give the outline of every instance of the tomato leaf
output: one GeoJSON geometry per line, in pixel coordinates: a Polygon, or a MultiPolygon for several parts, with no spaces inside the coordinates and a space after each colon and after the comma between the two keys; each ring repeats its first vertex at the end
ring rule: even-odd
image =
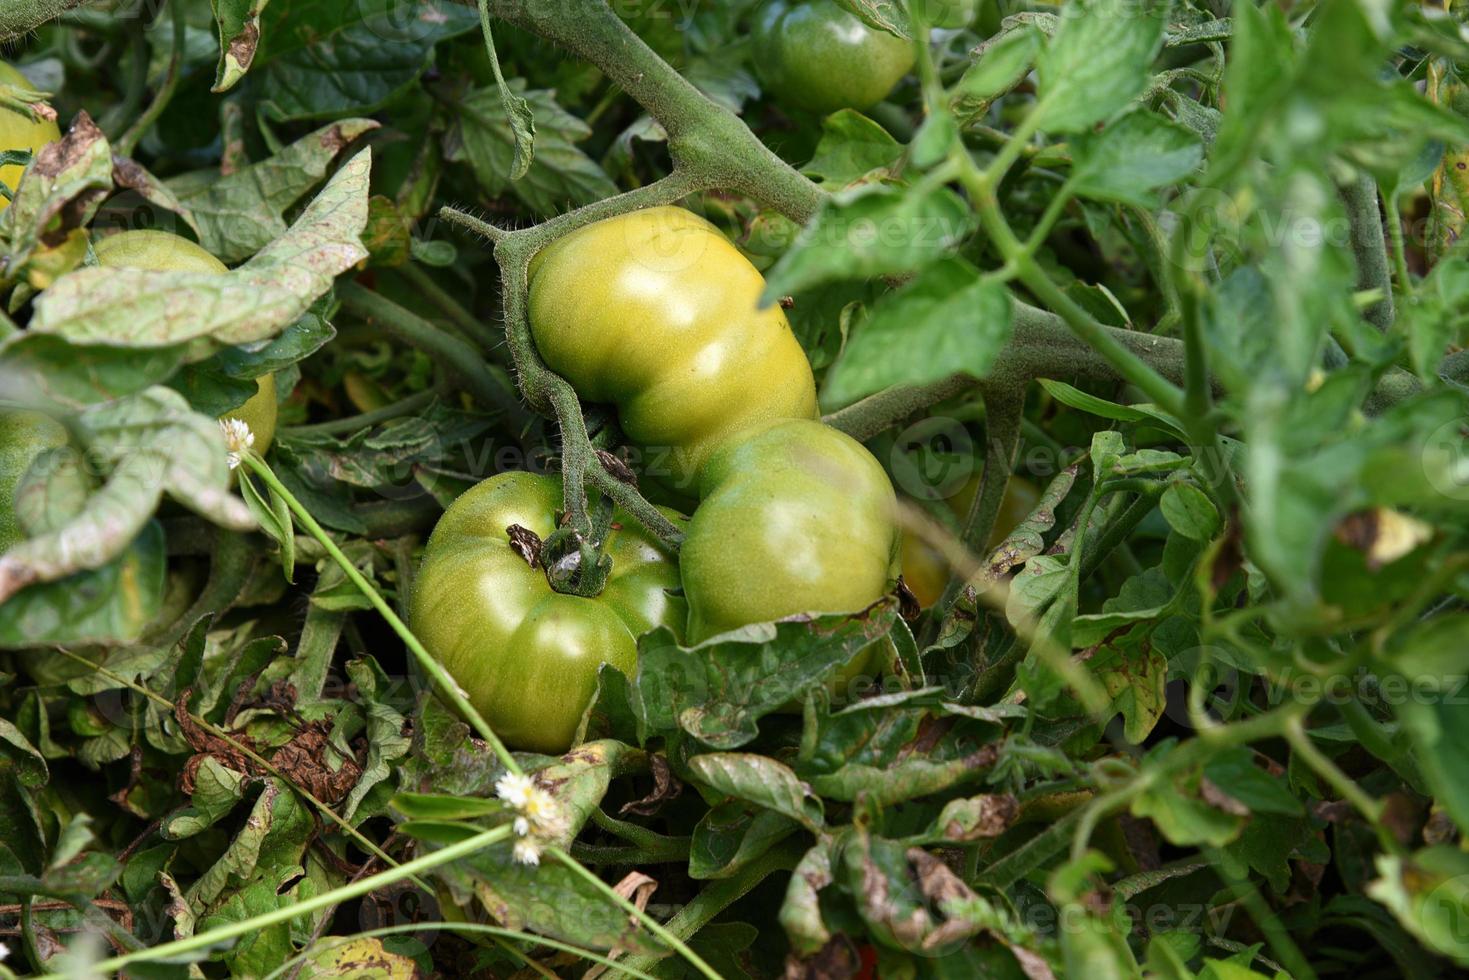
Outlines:
{"type": "Polygon", "coordinates": [[[920,385],[941,379],[959,371],[981,379],[989,373],[1012,334],[1011,299],[1001,284],[984,281],[972,266],[958,258],[935,263],[902,289],[879,299],[867,321],[856,329],[841,357],[828,373],[822,396],[823,407],[831,410],[893,385],[920,385]]]}

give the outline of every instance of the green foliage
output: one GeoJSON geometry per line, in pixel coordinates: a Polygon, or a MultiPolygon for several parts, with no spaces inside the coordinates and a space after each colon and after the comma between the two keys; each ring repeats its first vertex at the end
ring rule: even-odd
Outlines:
{"type": "MultiPolygon", "coordinates": [[[[7,56],[59,115],[64,141],[33,155],[0,220],[0,412],[41,411],[61,424],[12,474],[17,541],[0,556],[0,922],[16,973],[269,976],[574,975],[603,960],[656,977],[926,976],[1241,978],[1449,974],[1468,967],[1469,536],[1466,209],[1469,205],[1469,52],[1462,10],[1357,0],[1278,4],[837,0],[908,73],[877,106],[813,115],[809,95],[762,85],[753,0],[693,6],[487,2],[492,40],[463,0],[178,0],[149,4],[16,1],[0,9],[7,56]],[[601,558],[612,510],[677,546],[654,505],[695,506],[665,447],[630,444],[612,407],[584,401],[542,363],[525,316],[533,255],[574,229],[639,208],[679,204],[706,218],[759,267],[813,368],[827,422],[864,442],[898,491],[905,554],[938,554],[950,587],[929,609],[897,585],[869,609],[822,609],[685,644],[666,626],[636,637],[636,670],[602,666],[568,754],[507,753],[395,617],[413,602],[425,540],[449,503],[496,472],[561,470],[560,533],[601,558]],[[106,234],[146,227],[189,237],[232,268],[217,274],[97,266],[91,245],[106,234]],[[264,464],[215,422],[275,375],[281,428],[264,464]],[[1012,477],[1042,488],[1029,517],[995,526],[1012,477]]],[[[733,567],[737,526],[698,544],[731,589],[768,587],[769,569],[733,567]]],[[[762,498],[763,527],[797,572],[816,535],[762,498]]],[[[618,378],[671,417],[691,406],[648,379],[618,378]]],[[[496,602],[496,590],[469,576],[455,602],[496,602]]],[[[0,84],[0,114],[30,113],[20,89],[0,84]]]]}

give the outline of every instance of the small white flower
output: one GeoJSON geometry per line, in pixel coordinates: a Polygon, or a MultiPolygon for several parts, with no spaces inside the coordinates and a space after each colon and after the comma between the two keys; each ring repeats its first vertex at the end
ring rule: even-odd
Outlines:
{"type": "Polygon", "coordinates": [[[523,837],[515,842],[512,853],[515,861],[526,865],[535,866],[539,864],[541,849],[540,843],[534,838],[530,837],[523,837]]]}
{"type": "Polygon", "coordinates": [[[513,827],[515,834],[523,837],[528,835],[530,831],[530,824],[527,818],[523,816],[519,816],[514,819],[513,827]]]}
{"type": "Polygon", "coordinates": [[[220,419],[219,424],[224,434],[228,451],[228,463],[231,470],[235,469],[240,465],[242,453],[253,447],[255,438],[247,423],[239,419],[220,419]]]}
{"type": "Polygon", "coordinates": [[[532,778],[522,774],[507,774],[499,779],[496,784],[496,792],[498,797],[517,810],[524,810],[528,801],[537,788],[532,778]]]}
{"type": "Polygon", "coordinates": [[[7,959],[10,951],[6,943],[0,942],[0,961],[7,959]]]}

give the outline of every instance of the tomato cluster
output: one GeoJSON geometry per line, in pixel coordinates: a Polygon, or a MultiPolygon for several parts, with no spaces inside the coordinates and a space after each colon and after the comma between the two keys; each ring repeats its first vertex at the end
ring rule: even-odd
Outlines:
{"type": "Polygon", "coordinates": [[[666,449],[678,465],[674,489],[698,501],[676,563],[622,516],[605,547],[613,566],[612,581],[596,599],[559,595],[508,541],[505,527],[516,522],[542,536],[554,529],[559,483],[514,473],[493,477],[456,502],[434,531],[414,588],[413,623],[430,651],[449,667],[489,723],[514,747],[552,751],[568,747],[594,689],[596,668],[604,660],[629,673],[635,664],[636,635],[662,621],[691,644],[742,626],[799,614],[856,612],[881,598],[898,576],[896,497],[884,469],[859,442],[819,422],[812,368],[779,306],[760,308],[764,278],[716,228],[686,210],[666,207],[628,213],[578,230],[547,248],[532,264],[529,316],[541,358],[588,400],[615,405],[624,431],[646,449],[666,449]],[[681,585],[683,602],[655,598],[681,585]]]}

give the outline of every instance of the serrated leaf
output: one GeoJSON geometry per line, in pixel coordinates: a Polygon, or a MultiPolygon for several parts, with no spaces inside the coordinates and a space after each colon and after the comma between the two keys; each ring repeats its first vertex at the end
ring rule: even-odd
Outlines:
{"type": "Polygon", "coordinates": [[[1133,4],[1124,0],[1079,0],[1068,8],[1068,14],[1037,63],[1040,80],[1039,124],[1043,130],[1060,133],[1079,132],[1118,113],[1143,91],[1149,80],[1152,63],[1161,47],[1167,2],[1133,4]]]}
{"type": "Polygon", "coordinates": [[[829,282],[917,272],[946,255],[975,229],[973,211],[956,193],[944,187],[920,192],[875,185],[862,185],[827,197],[813,219],[803,229],[794,244],[770,272],[762,303],[774,303],[784,296],[829,282]]]}
{"type": "Polygon", "coordinates": [[[162,529],[152,522],[126,548],[123,554],[104,566],[49,583],[32,585],[0,601],[0,649],[20,649],[45,645],[122,644],[136,641],[161,608],[167,567],[162,529]]]}
{"type": "Polygon", "coordinates": [[[837,5],[854,14],[866,24],[881,31],[906,40],[913,38],[909,28],[910,20],[904,3],[899,0],[836,0],[837,5]]]}
{"type": "Polygon", "coordinates": [[[155,387],[136,396],[90,408],[77,417],[78,428],[95,464],[112,468],[104,486],[87,500],[85,508],[61,526],[22,542],[0,558],[0,601],[32,582],[52,582],[79,571],[99,568],[123,552],[148,522],[164,493],[228,530],[252,530],[256,525],[243,501],[231,495],[223,436],[216,420],[194,413],[178,393],[155,387]]]}
{"type": "Polygon", "coordinates": [[[890,386],[901,384],[922,385],[961,371],[978,379],[986,376],[1012,335],[1011,301],[1002,284],[984,281],[977,270],[960,258],[937,262],[900,290],[880,299],[868,320],[856,329],[843,354],[828,374],[822,397],[823,406],[829,409],[845,405],[890,386]]]}
{"type": "Polygon", "coordinates": [[[862,614],[817,617],[813,621],[755,625],[717,636],[693,648],[681,647],[668,629],[660,628],[640,637],[638,668],[632,703],[641,737],[683,729],[704,743],[724,750],[739,747],[756,738],[759,719],[800,698],[885,636],[896,614],[896,604],[888,599],[862,614]]]}
{"type": "Polygon", "coordinates": [[[332,118],[375,111],[416,83],[432,62],[437,42],[476,29],[478,21],[473,7],[440,0],[277,0],[263,15],[260,26],[263,42],[251,70],[259,79],[262,107],[269,116],[280,121],[332,118]]]}
{"type": "Polygon", "coordinates": [[[842,109],[822,119],[822,136],[810,161],[801,169],[806,175],[835,187],[845,187],[875,170],[891,166],[902,157],[903,146],[877,123],[855,110],[842,109]]]}
{"type": "Polygon", "coordinates": [[[1111,200],[1147,208],[1155,204],[1152,192],[1184,180],[1197,168],[1203,157],[1203,145],[1193,132],[1145,109],[1138,109],[1118,118],[1100,131],[1080,134],[1073,142],[1073,169],[1070,183],[1077,194],[1100,200],[1111,200]]]}
{"type": "Polygon", "coordinates": [[[585,122],[560,107],[551,91],[527,90],[524,79],[510,79],[506,87],[513,97],[524,99],[535,120],[535,152],[533,160],[517,160],[521,150],[520,138],[506,113],[504,101],[494,87],[469,92],[459,103],[458,144],[451,147],[450,159],[469,162],[482,188],[489,194],[513,192],[532,209],[544,215],[554,214],[569,205],[582,205],[614,195],[618,190],[599,165],[575,145],[592,135],[585,122]],[[519,163],[529,163],[522,177],[515,177],[519,163]]]}
{"type": "Polygon", "coordinates": [[[952,97],[963,115],[972,116],[983,112],[993,100],[1009,91],[1025,77],[1043,46],[1044,38],[1040,31],[1031,24],[1023,24],[1016,28],[989,40],[980,49],[979,57],[965,72],[952,91],[952,97]]]}

